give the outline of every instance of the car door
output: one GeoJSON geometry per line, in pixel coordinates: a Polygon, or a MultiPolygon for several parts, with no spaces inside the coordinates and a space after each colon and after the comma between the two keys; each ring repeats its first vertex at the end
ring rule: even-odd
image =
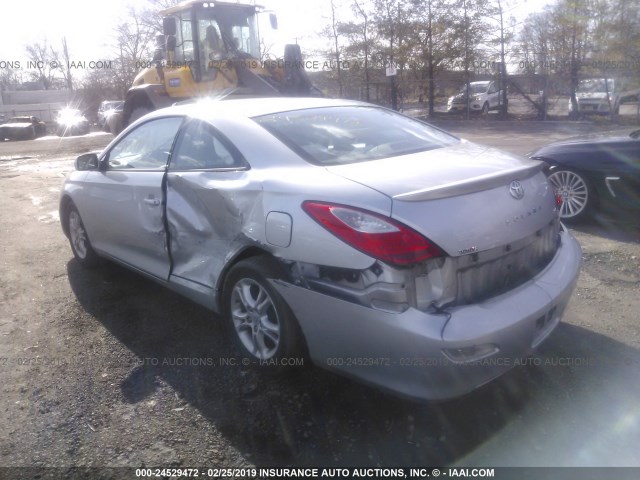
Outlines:
{"type": "Polygon", "coordinates": [[[640,138],[629,138],[621,141],[604,144],[598,149],[602,154],[599,158],[607,187],[618,206],[635,210],[640,209],[640,138]]]}
{"type": "Polygon", "coordinates": [[[498,107],[500,101],[500,97],[499,92],[495,83],[496,82],[492,82],[489,84],[488,93],[488,98],[489,104],[491,109],[498,107]]]}
{"type": "Polygon", "coordinates": [[[163,183],[171,149],[184,117],[174,116],[150,120],[133,129],[108,150],[101,160],[101,170],[88,172],[85,182],[82,217],[95,249],[120,261],[161,279],[168,279],[170,267],[164,218],[164,203],[163,183]]]}
{"type": "Polygon", "coordinates": [[[209,124],[192,119],[180,132],[167,174],[167,222],[169,231],[172,266],[170,281],[183,286],[192,292],[197,291],[212,299],[217,280],[224,265],[243,237],[243,228],[253,209],[261,207],[257,199],[262,186],[251,178],[249,165],[235,146],[217,130],[209,124]]]}

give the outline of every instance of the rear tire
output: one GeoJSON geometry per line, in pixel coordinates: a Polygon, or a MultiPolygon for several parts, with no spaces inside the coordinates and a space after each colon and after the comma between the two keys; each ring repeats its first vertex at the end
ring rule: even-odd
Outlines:
{"type": "Polygon", "coordinates": [[[72,203],[67,208],[67,213],[66,218],[68,230],[68,236],[72,251],[77,261],[83,266],[88,268],[96,266],[99,262],[99,258],[92,247],[85,228],[77,208],[72,203]]]}
{"type": "Polygon", "coordinates": [[[284,272],[280,265],[270,257],[264,255],[243,260],[232,267],[226,279],[223,296],[230,329],[236,343],[245,356],[250,359],[246,364],[267,366],[269,371],[281,372],[284,366],[282,360],[294,358],[304,360],[305,352],[303,335],[293,313],[282,297],[271,284],[269,279],[284,279],[284,272]]]}

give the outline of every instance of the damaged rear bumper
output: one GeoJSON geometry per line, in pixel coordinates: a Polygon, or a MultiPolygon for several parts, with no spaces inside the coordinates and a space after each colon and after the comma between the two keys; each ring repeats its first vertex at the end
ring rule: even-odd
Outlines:
{"type": "Polygon", "coordinates": [[[566,230],[561,233],[561,244],[549,265],[530,281],[510,291],[480,303],[455,307],[435,314],[411,308],[401,313],[391,313],[353,303],[302,287],[274,280],[273,285],[285,299],[297,317],[306,339],[311,359],[318,365],[407,396],[424,399],[445,399],[465,394],[502,374],[532,353],[557,326],[576,284],[581,261],[581,250],[576,240],[566,230]]]}

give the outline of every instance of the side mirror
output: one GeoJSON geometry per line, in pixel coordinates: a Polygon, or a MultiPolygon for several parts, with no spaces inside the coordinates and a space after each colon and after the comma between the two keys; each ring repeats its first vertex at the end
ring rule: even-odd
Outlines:
{"type": "Polygon", "coordinates": [[[165,36],[176,35],[176,21],[175,17],[164,17],[163,20],[163,33],[165,36]]]}
{"type": "Polygon", "coordinates": [[[278,22],[276,14],[272,13],[270,13],[269,18],[272,29],[277,30],[278,28],[278,22]]]}
{"type": "Polygon", "coordinates": [[[98,155],[95,153],[88,153],[78,156],[75,162],[75,166],[76,170],[81,171],[98,170],[99,166],[98,155]]]}

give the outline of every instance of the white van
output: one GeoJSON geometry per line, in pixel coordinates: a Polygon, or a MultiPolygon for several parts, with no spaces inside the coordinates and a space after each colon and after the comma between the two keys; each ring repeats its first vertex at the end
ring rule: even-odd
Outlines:
{"type": "Polygon", "coordinates": [[[619,113],[620,100],[621,96],[619,87],[620,83],[613,79],[596,78],[598,79],[585,79],[580,81],[576,91],[576,97],[578,110],[575,112],[570,98],[569,101],[569,115],[577,113],[584,114],[609,114],[612,110],[615,115],[619,113]]]}

